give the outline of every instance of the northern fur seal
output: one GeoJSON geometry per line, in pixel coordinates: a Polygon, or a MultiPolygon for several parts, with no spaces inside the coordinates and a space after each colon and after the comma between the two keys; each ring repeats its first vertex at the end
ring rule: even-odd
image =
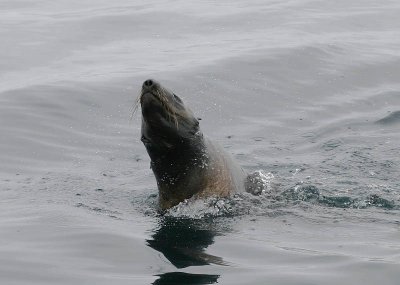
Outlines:
{"type": "Polygon", "coordinates": [[[202,198],[213,196],[225,197],[233,193],[238,192],[244,189],[245,172],[235,164],[222,148],[211,142],[208,138],[204,137],[199,127],[199,123],[190,110],[177,95],[160,85],[157,81],[149,79],[143,83],[140,98],[142,116],[141,139],[146,148],[151,160],[151,167],[156,178],[159,191],[159,206],[164,210],[174,206],[191,197],[202,198]]]}

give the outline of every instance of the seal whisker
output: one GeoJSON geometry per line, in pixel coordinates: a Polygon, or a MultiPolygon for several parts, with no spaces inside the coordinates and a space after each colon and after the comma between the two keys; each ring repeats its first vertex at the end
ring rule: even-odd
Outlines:
{"type": "Polygon", "coordinates": [[[139,94],[139,95],[135,100],[131,107],[130,108],[130,113],[131,113],[130,117],[130,121],[132,121],[134,115],[138,109],[139,107],[142,94],[139,94]]]}

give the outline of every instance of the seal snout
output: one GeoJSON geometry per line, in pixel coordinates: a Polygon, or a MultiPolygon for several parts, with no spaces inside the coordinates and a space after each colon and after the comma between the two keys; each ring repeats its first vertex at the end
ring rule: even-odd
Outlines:
{"type": "Polygon", "coordinates": [[[142,93],[149,92],[153,91],[159,88],[159,84],[155,80],[151,79],[147,79],[142,85],[142,93]]]}
{"type": "Polygon", "coordinates": [[[143,88],[150,88],[154,83],[155,82],[151,79],[147,79],[149,80],[144,81],[143,86],[143,88]]]}
{"type": "Polygon", "coordinates": [[[157,91],[157,89],[158,85],[156,81],[152,79],[147,79],[149,80],[144,81],[142,85],[141,95],[140,97],[140,101],[143,105],[143,100],[145,97],[149,97],[148,95],[153,95],[153,96],[149,96],[151,97],[155,96],[155,94],[157,91]]]}

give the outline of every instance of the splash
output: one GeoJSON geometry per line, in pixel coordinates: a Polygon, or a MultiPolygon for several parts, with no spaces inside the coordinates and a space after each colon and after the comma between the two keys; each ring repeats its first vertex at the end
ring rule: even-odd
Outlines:
{"type": "Polygon", "coordinates": [[[195,199],[188,199],[180,203],[167,211],[164,215],[171,217],[182,217],[194,219],[200,219],[210,217],[214,217],[229,216],[234,215],[235,210],[234,205],[235,197],[231,198],[226,198],[211,197],[199,200],[195,199]]]}
{"type": "Polygon", "coordinates": [[[273,191],[274,186],[273,182],[274,176],[273,174],[269,172],[265,172],[261,170],[258,170],[248,175],[245,182],[245,186],[246,192],[250,193],[254,195],[264,195],[273,191]]]}
{"type": "Polygon", "coordinates": [[[273,196],[274,188],[274,175],[271,173],[259,170],[250,174],[246,179],[245,186],[247,193],[239,193],[227,198],[211,197],[199,200],[197,199],[187,199],[176,206],[170,209],[166,213],[167,216],[176,217],[185,217],[195,219],[200,219],[210,217],[221,217],[236,216],[250,213],[254,209],[258,206],[268,204],[261,201],[273,196]]]}
{"type": "Polygon", "coordinates": [[[320,190],[316,186],[312,185],[297,185],[294,187],[286,190],[281,193],[281,198],[285,200],[289,203],[298,202],[306,202],[312,204],[317,204],[337,208],[350,208],[363,209],[373,207],[380,208],[388,210],[399,209],[400,205],[396,205],[395,201],[385,198],[378,194],[370,194],[364,197],[336,196],[330,196],[322,194],[320,190]]]}

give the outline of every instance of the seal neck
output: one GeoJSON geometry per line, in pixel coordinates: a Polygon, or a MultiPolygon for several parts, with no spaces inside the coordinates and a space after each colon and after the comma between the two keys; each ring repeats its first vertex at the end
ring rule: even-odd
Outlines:
{"type": "Polygon", "coordinates": [[[208,157],[205,151],[205,148],[203,136],[202,135],[188,141],[182,140],[180,144],[160,153],[152,153],[148,150],[151,160],[151,167],[156,176],[164,176],[166,175],[172,178],[178,178],[189,171],[193,168],[204,167],[208,162],[208,157]]]}
{"type": "Polygon", "coordinates": [[[173,206],[186,199],[190,198],[201,189],[204,175],[208,172],[209,158],[207,152],[206,154],[203,138],[191,144],[182,146],[152,159],[151,163],[151,167],[156,178],[159,190],[160,200],[160,205],[164,205],[166,206],[161,208],[168,208],[173,206]]]}

